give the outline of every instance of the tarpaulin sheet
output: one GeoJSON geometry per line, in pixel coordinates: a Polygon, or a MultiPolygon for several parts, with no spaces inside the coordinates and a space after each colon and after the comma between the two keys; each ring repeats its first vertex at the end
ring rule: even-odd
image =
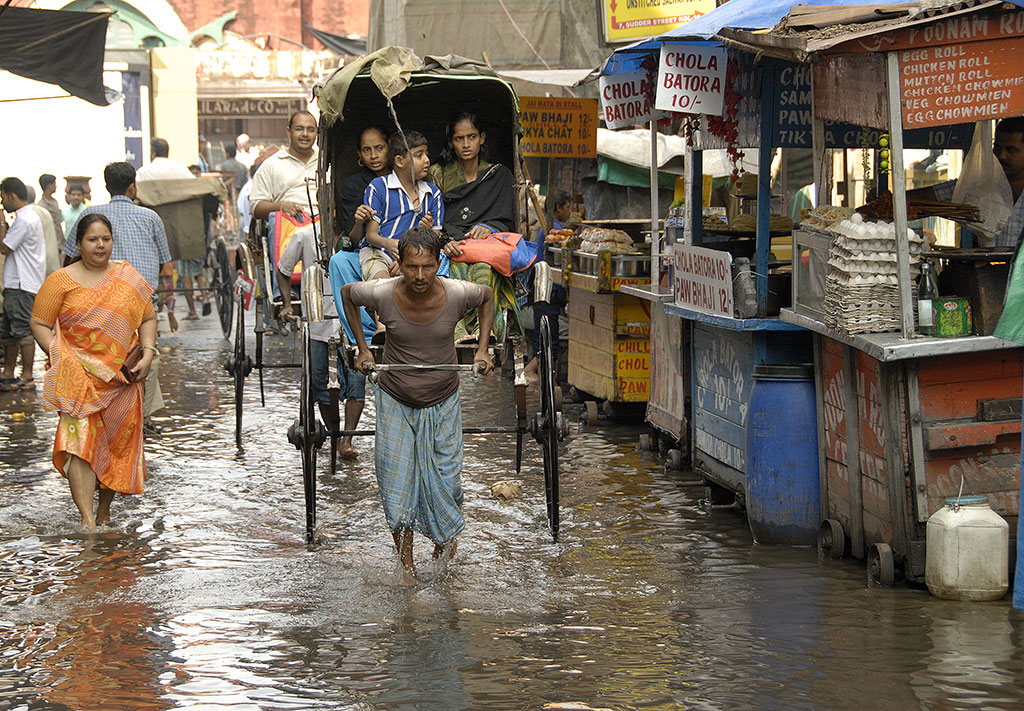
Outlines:
{"type": "Polygon", "coordinates": [[[102,13],[6,7],[0,15],[0,68],[23,77],[59,86],[71,94],[99,106],[106,106],[111,102],[102,82],[104,50],[109,13],[102,13]]]}
{"type": "Polygon", "coordinates": [[[314,28],[306,24],[306,28],[330,51],[340,56],[361,56],[367,54],[367,39],[364,37],[349,37],[339,35],[314,28]]]}

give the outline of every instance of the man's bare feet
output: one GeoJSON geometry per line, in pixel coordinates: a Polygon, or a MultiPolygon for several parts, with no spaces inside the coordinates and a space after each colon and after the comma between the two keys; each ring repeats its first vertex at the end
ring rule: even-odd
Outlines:
{"type": "Polygon", "coordinates": [[[529,361],[524,370],[524,377],[529,385],[535,385],[539,383],[540,377],[539,370],[540,364],[539,357],[536,356],[529,361]]]}
{"type": "Polygon", "coordinates": [[[358,458],[358,452],[352,445],[350,438],[342,438],[338,443],[338,450],[337,448],[338,455],[341,459],[350,461],[358,458]]]}
{"type": "Polygon", "coordinates": [[[435,561],[443,557],[445,561],[450,561],[454,556],[458,547],[458,543],[456,539],[452,539],[447,545],[436,544],[432,556],[435,561]]]}
{"type": "Polygon", "coordinates": [[[168,311],[168,320],[171,332],[176,332],[178,329],[178,322],[176,317],[173,311],[168,311]]]}

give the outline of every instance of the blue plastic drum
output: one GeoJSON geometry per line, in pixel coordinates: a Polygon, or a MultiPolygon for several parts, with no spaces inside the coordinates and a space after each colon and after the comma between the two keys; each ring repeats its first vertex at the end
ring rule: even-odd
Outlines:
{"type": "Polygon", "coordinates": [[[754,378],[746,420],[747,451],[746,502],[748,521],[755,541],[762,544],[815,545],[820,519],[820,492],[816,406],[813,365],[754,365],[754,378]]]}

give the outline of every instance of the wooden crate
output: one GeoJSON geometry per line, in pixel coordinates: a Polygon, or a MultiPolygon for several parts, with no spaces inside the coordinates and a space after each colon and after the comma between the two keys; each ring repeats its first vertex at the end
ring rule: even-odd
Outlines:
{"type": "Polygon", "coordinates": [[[650,362],[650,304],[636,297],[619,293],[605,294],[572,287],[569,294],[569,383],[579,389],[600,398],[617,402],[646,402],[648,398],[650,362]]]}

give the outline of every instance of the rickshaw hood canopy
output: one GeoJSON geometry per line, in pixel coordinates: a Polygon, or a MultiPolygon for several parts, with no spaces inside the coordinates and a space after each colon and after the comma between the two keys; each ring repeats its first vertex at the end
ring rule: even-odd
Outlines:
{"type": "Polygon", "coordinates": [[[352,83],[356,76],[368,73],[384,97],[390,100],[406,89],[413,74],[434,74],[448,76],[475,76],[501,78],[492,69],[482,62],[452,54],[441,56],[428,55],[422,60],[409,48],[395,46],[387,46],[349,63],[337,70],[315,88],[323,126],[328,128],[341,118],[347,94],[352,83]]]}

